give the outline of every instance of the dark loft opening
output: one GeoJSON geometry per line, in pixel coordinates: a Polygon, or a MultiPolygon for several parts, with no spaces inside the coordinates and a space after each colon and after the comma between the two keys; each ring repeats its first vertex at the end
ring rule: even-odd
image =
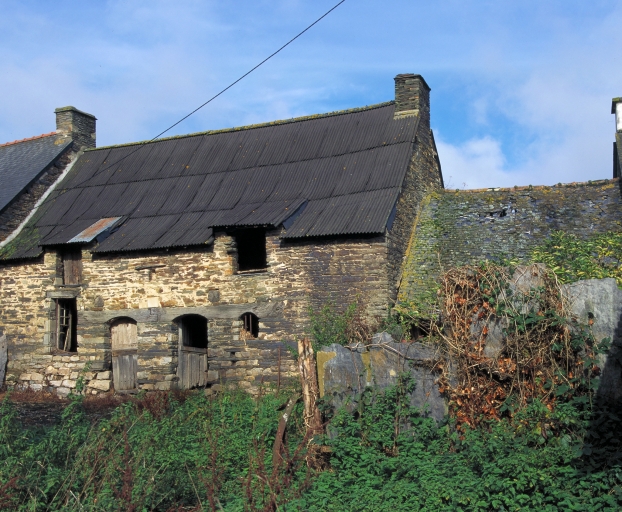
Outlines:
{"type": "Polygon", "coordinates": [[[410,329],[411,339],[414,341],[429,336],[432,327],[430,319],[416,319],[415,324],[414,322],[410,329]]]}
{"type": "Polygon", "coordinates": [[[247,312],[242,315],[241,319],[243,323],[243,331],[244,331],[253,338],[257,338],[259,333],[259,320],[257,316],[251,312],[247,312]]]}
{"type": "Polygon", "coordinates": [[[177,321],[180,329],[181,344],[186,347],[201,348],[207,348],[208,338],[207,329],[208,331],[207,319],[199,315],[187,315],[182,317],[177,321]]]}
{"type": "Polygon", "coordinates": [[[56,332],[57,348],[62,351],[73,352],[77,352],[77,308],[75,299],[58,299],[56,303],[56,332]]]}
{"type": "Polygon", "coordinates": [[[81,283],[82,273],[82,255],[81,250],[78,246],[77,248],[65,249],[61,252],[61,267],[63,282],[66,285],[75,285],[81,283]]]}
{"type": "Polygon", "coordinates": [[[267,268],[266,251],[266,241],[265,230],[261,228],[238,229],[235,233],[238,255],[238,271],[261,270],[267,268]]]}

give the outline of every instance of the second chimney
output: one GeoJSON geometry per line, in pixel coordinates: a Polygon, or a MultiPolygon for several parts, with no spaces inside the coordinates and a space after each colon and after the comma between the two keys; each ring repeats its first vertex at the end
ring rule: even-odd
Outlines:
{"type": "Polygon", "coordinates": [[[95,116],[79,110],[72,106],[68,106],[55,109],[57,133],[70,137],[74,144],[75,151],[96,147],[96,120],[95,116]]]}
{"type": "Polygon", "coordinates": [[[430,121],[430,88],[421,75],[415,74],[400,74],[395,77],[395,103],[394,118],[419,115],[425,124],[429,127],[430,121]]]}

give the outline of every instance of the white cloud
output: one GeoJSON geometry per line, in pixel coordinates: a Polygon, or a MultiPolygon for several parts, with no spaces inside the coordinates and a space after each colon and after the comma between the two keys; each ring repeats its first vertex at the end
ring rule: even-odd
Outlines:
{"type": "MultiPolygon", "coordinates": [[[[170,134],[234,126],[348,108],[392,99],[394,74],[405,72],[422,73],[432,88],[432,117],[445,176],[456,186],[483,187],[552,183],[610,177],[613,124],[609,110],[610,97],[621,95],[622,66],[616,50],[622,43],[622,6],[613,0],[603,0],[587,5],[559,0],[525,0],[519,3],[450,0],[426,4],[395,0],[390,8],[371,0],[357,0],[343,5],[271,61],[175,129],[170,134]]],[[[112,0],[96,3],[58,2],[53,8],[42,2],[7,2],[0,20],[0,121],[0,142],[30,136],[54,129],[53,108],[70,104],[98,116],[98,144],[121,143],[153,137],[264,58],[331,6],[334,1],[266,0],[229,3],[210,0],[112,0]]]]}
{"type": "Polygon", "coordinates": [[[496,182],[497,186],[508,186],[508,173],[504,170],[505,160],[499,142],[489,137],[470,140],[458,146],[446,143],[437,135],[437,147],[441,162],[446,188],[482,188],[496,186],[491,184],[496,182]]]}

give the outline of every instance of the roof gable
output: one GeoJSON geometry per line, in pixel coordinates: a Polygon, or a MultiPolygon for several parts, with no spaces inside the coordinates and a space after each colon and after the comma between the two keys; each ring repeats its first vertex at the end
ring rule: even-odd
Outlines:
{"type": "Polygon", "coordinates": [[[76,163],[67,177],[50,196],[28,227],[31,241],[22,248],[13,247],[11,258],[32,256],[36,246],[66,243],[100,219],[123,216],[115,232],[95,248],[95,252],[129,251],[211,243],[213,228],[260,225],[277,227],[290,218],[284,238],[383,233],[396,202],[410,161],[418,117],[393,119],[394,103],[390,102],[368,108],[253,127],[177,137],[140,145],[128,145],[87,151],[76,163]]]}
{"type": "Polygon", "coordinates": [[[0,184],[0,211],[7,207],[13,200],[17,196],[43,171],[60,156],[71,143],[70,139],[59,137],[55,132],[43,135],[0,145],[0,184]]]}

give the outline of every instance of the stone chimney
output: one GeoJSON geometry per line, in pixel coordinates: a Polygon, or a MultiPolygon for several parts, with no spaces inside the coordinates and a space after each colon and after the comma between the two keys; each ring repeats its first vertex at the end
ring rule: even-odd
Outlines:
{"type": "Polygon", "coordinates": [[[622,159],[622,98],[618,97],[612,99],[611,113],[615,115],[616,135],[615,133],[616,140],[613,144],[613,177],[618,179],[621,175],[622,159]]]}
{"type": "Polygon", "coordinates": [[[409,116],[420,116],[423,123],[429,127],[430,123],[430,88],[421,75],[413,74],[400,74],[395,77],[395,105],[394,118],[399,118],[409,116]]]}
{"type": "Polygon", "coordinates": [[[96,120],[95,116],[79,110],[72,106],[68,106],[55,109],[57,133],[70,137],[73,142],[75,151],[96,147],[96,120]]]}

